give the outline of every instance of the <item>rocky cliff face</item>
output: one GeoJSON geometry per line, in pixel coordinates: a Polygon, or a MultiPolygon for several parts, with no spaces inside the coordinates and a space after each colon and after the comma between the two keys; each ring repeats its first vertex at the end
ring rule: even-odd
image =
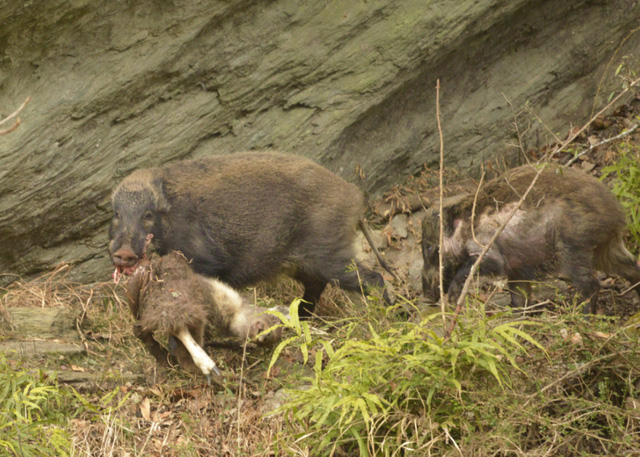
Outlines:
{"type": "Polygon", "coordinates": [[[173,160],[250,149],[272,148],[310,157],[373,193],[414,173],[424,164],[437,164],[438,140],[435,118],[435,81],[441,78],[442,117],[448,164],[465,172],[481,162],[510,153],[506,143],[514,138],[513,114],[528,101],[555,132],[566,128],[568,120],[580,121],[590,114],[600,79],[606,81],[599,94],[606,97],[618,59],[640,49],[640,39],[634,34],[619,47],[640,20],[640,7],[632,0],[585,1],[517,0],[343,0],[333,1],[268,0],[168,1],[8,0],[0,10],[0,117],[9,114],[29,94],[33,100],[23,114],[21,128],[0,139],[0,273],[30,275],[61,261],[74,261],[79,279],[106,279],[109,270],[106,249],[110,189],[131,170],[173,160]]]}

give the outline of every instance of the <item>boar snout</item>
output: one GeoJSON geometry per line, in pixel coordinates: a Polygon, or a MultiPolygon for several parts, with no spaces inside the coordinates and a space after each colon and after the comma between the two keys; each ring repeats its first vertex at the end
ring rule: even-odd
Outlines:
{"type": "Polygon", "coordinates": [[[139,259],[139,257],[129,249],[125,248],[121,248],[116,252],[112,255],[114,264],[117,267],[124,269],[135,266],[139,259]]]}

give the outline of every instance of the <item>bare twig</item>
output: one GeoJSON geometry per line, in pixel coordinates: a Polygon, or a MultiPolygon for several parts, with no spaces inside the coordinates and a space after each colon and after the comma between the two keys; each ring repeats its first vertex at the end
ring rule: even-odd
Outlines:
{"type": "Polygon", "coordinates": [[[517,146],[521,153],[523,158],[530,164],[529,158],[525,151],[522,139],[523,135],[520,131],[518,120],[518,113],[515,112],[513,105],[510,99],[505,95],[507,94],[502,93],[503,97],[509,106],[511,110],[514,121],[513,123],[515,130],[518,142],[517,146]]]}
{"type": "Polygon", "coordinates": [[[629,291],[633,290],[638,286],[640,285],[640,282],[636,282],[638,283],[633,284],[626,289],[616,295],[618,296],[622,296],[629,292],[629,291]]]}
{"type": "Polygon", "coordinates": [[[445,310],[446,312],[446,295],[444,290],[443,275],[444,271],[443,260],[443,214],[443,186],[444,164],[444,146],[440,112],[440,103],[439,99],[440,93],[440,81],[438,78],[436,88],[436,114],[440,143],[440,162],[439,185],[439,212],[440,216],[439,221],[439,283],[441,303],[441,310],[443,318],[443,325],[446,325],[445,310]]]}
{"type": "Polygon", "coordinates": [[[579,158],[586,154],[590,153],[592,151],[596,148],[603,145],[617,140],[625,137],[629,135],[635,131],[640,125],[640,124],[635,124],[634,126],[627,130],[614,137],[608,138],[597,143],[592,145],[587,149],[578,154],[566,163],[563,167],[568,167],[574,163],[579,158]]]}
{"type": "Polygon", "coordinates": [[[551,158],[558,153],[566,148],[567,145],[571,143],[582,133],[590,126],[592,122],[615,104],[617,103],[619,99],[636,86],[640,83],[640,78],[638,78],[633,81],[622,91],[616,96],[587,122],[578,130],[571,135],[563,142],[562,142],[554,148],[548,156],[547,160],[551,158]]]}
{"type": "MultiPolygon", "coordinates": [[[[29,95],[26,99],[18,109],[8,116],[0,121],[0,125],[2,125],[14,118],[22,111],[32,98],[29,95]]],[[[9,127],[3,130],[0,130],[0,135],[4,135],[9,133],[17,129],[21,122],[18,117],[13,124],[9,127]]]]}
{"type": "Polygon", "coordinates": [[[591,366],[604,360],[613,358],[619,356],[624,353],[630,351],[619,351],[604,355],[598,358],[595,358],[579,366],[575,369],[567,372],[562,376],[544,387],[537,390],[533,393],[526,396],[527,400],[524,404],[523,408],[527,406],[532,400],[554,386],[573,376],[583,373],[588,370],[591,366]]]}
{"type": "Polygon", "coordinates": [[[477,200],[478,196],[484,180],[485,175],[484,166],[483,169],[479,184],[478,184],[474,198],[472,209],[471,220],[471,226],[472,238],[479,246],[483,246],[477,239],[475,235],[474,222],[475,224],[475,216],[477,200]]]}
{"type": "Polygon", "coordinates": [[[244,371],[244,367],[246,360],[246,353],[249,336],[247,335],[244,342],[242,358],[240,372],[240,376],[238,384],[237,412],[237,440],[238,454],[242,454],[242,446],[241,429],[240,425],[241,423],[242,399],[244,371]]]}

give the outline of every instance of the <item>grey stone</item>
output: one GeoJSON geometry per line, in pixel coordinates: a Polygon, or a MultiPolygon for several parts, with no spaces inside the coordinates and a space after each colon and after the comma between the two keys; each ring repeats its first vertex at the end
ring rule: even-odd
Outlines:
{"type": "Polygon", "coordinates": [[[391,236],[396,239],[406,239],[408,235],[408,229],[407,231],[408,221],[408,216],[405,214],[396,214],[392,219],[389,225],[389,228],[391,236]]]}
{"type": "Polygon", "coordinates": [[[13,337],[20,338],[25,338],[52,339],[61,338],[67,340],[78,340],[78,333],[75,325],[77,313],[70,309],[59,307],[44,308],[28,307],[8,307],[7,311],[9,315],[12,329],[8,334],[13,337]]]}
{"type": "Polygon", "coordinates": [[[85,350],[80,344],[74,343],[50,341],[39,341],[33,340],[31,341],[6,341],[0,342],[0,353],[11,354],[16,354],[22,356],[32,357],[55,353],[59,353],[69,355],[83,354],[85,350]]]}

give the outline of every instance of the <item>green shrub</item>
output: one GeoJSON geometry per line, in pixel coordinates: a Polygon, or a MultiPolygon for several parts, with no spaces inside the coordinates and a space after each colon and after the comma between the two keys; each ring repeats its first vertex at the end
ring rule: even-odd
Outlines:
{"type": "Polygon", "coordinates": [[[370,323],[352,322],[346,326],[346,334],[352,337],[334,341],[324,338],[312,338],[307,322],[297,320],[297,303],[293,302],[291,319],[282,318],[285,326],[294,331],[295,335],[283,341],[274,353],[272,364],[286,345],[299,344],[305,359],[311,348],[315,348],[314,378],[309,378],[310,388],[288,391],[290,400],[278,410],[285,412],[306,431],[300,436],[316,436],[319,440],[318,454],[333,455],[338,449],[349,454],[357,451],[361,455],[395,455],[403,445],[414,450],[426,445],[432,435],[425,431],[436,430],[455,440],[461,422],[466,421],[464,405],[468,400],[468,384],[479,382],[488,389],[492,386],[502,389],[510,384],[509,371],[517,368],[516,355],[524,353],[523,342],[542,347],[521,328],[532,323],[526,321],[504,322],[486,317],[470,321],[468,326],[459,321],[449,340],[441,336],[441,314],[435,314],[419,323],[399,322],[380,329],[370,323]],[[366,333],[366,338],[353,336],[366,333]]]}
{"type": "Polygon", "coordinates": [[[6,362],[4,355],[0,354],[0,418],[0,450],[3,455],[13,455],[22,457],[37,456],[67,456],[70,448],[70,440],[67,432],[63,428],[66,421],[63,394],[55,383],[46,378],[42,371],[34,374],[23,371],[14,371],[6,362]]]}
{"type": "Polygon", "coordinates": [[[613,182],[613,191],[623,206],[628,217],[628,226],[630,234],[635,245],[640,245],[640,150],[629,142],[620,143],[619,150],[619,158],[616,163],[603,169],[603,178],[611,175],[615,175],[613,182]]]}

